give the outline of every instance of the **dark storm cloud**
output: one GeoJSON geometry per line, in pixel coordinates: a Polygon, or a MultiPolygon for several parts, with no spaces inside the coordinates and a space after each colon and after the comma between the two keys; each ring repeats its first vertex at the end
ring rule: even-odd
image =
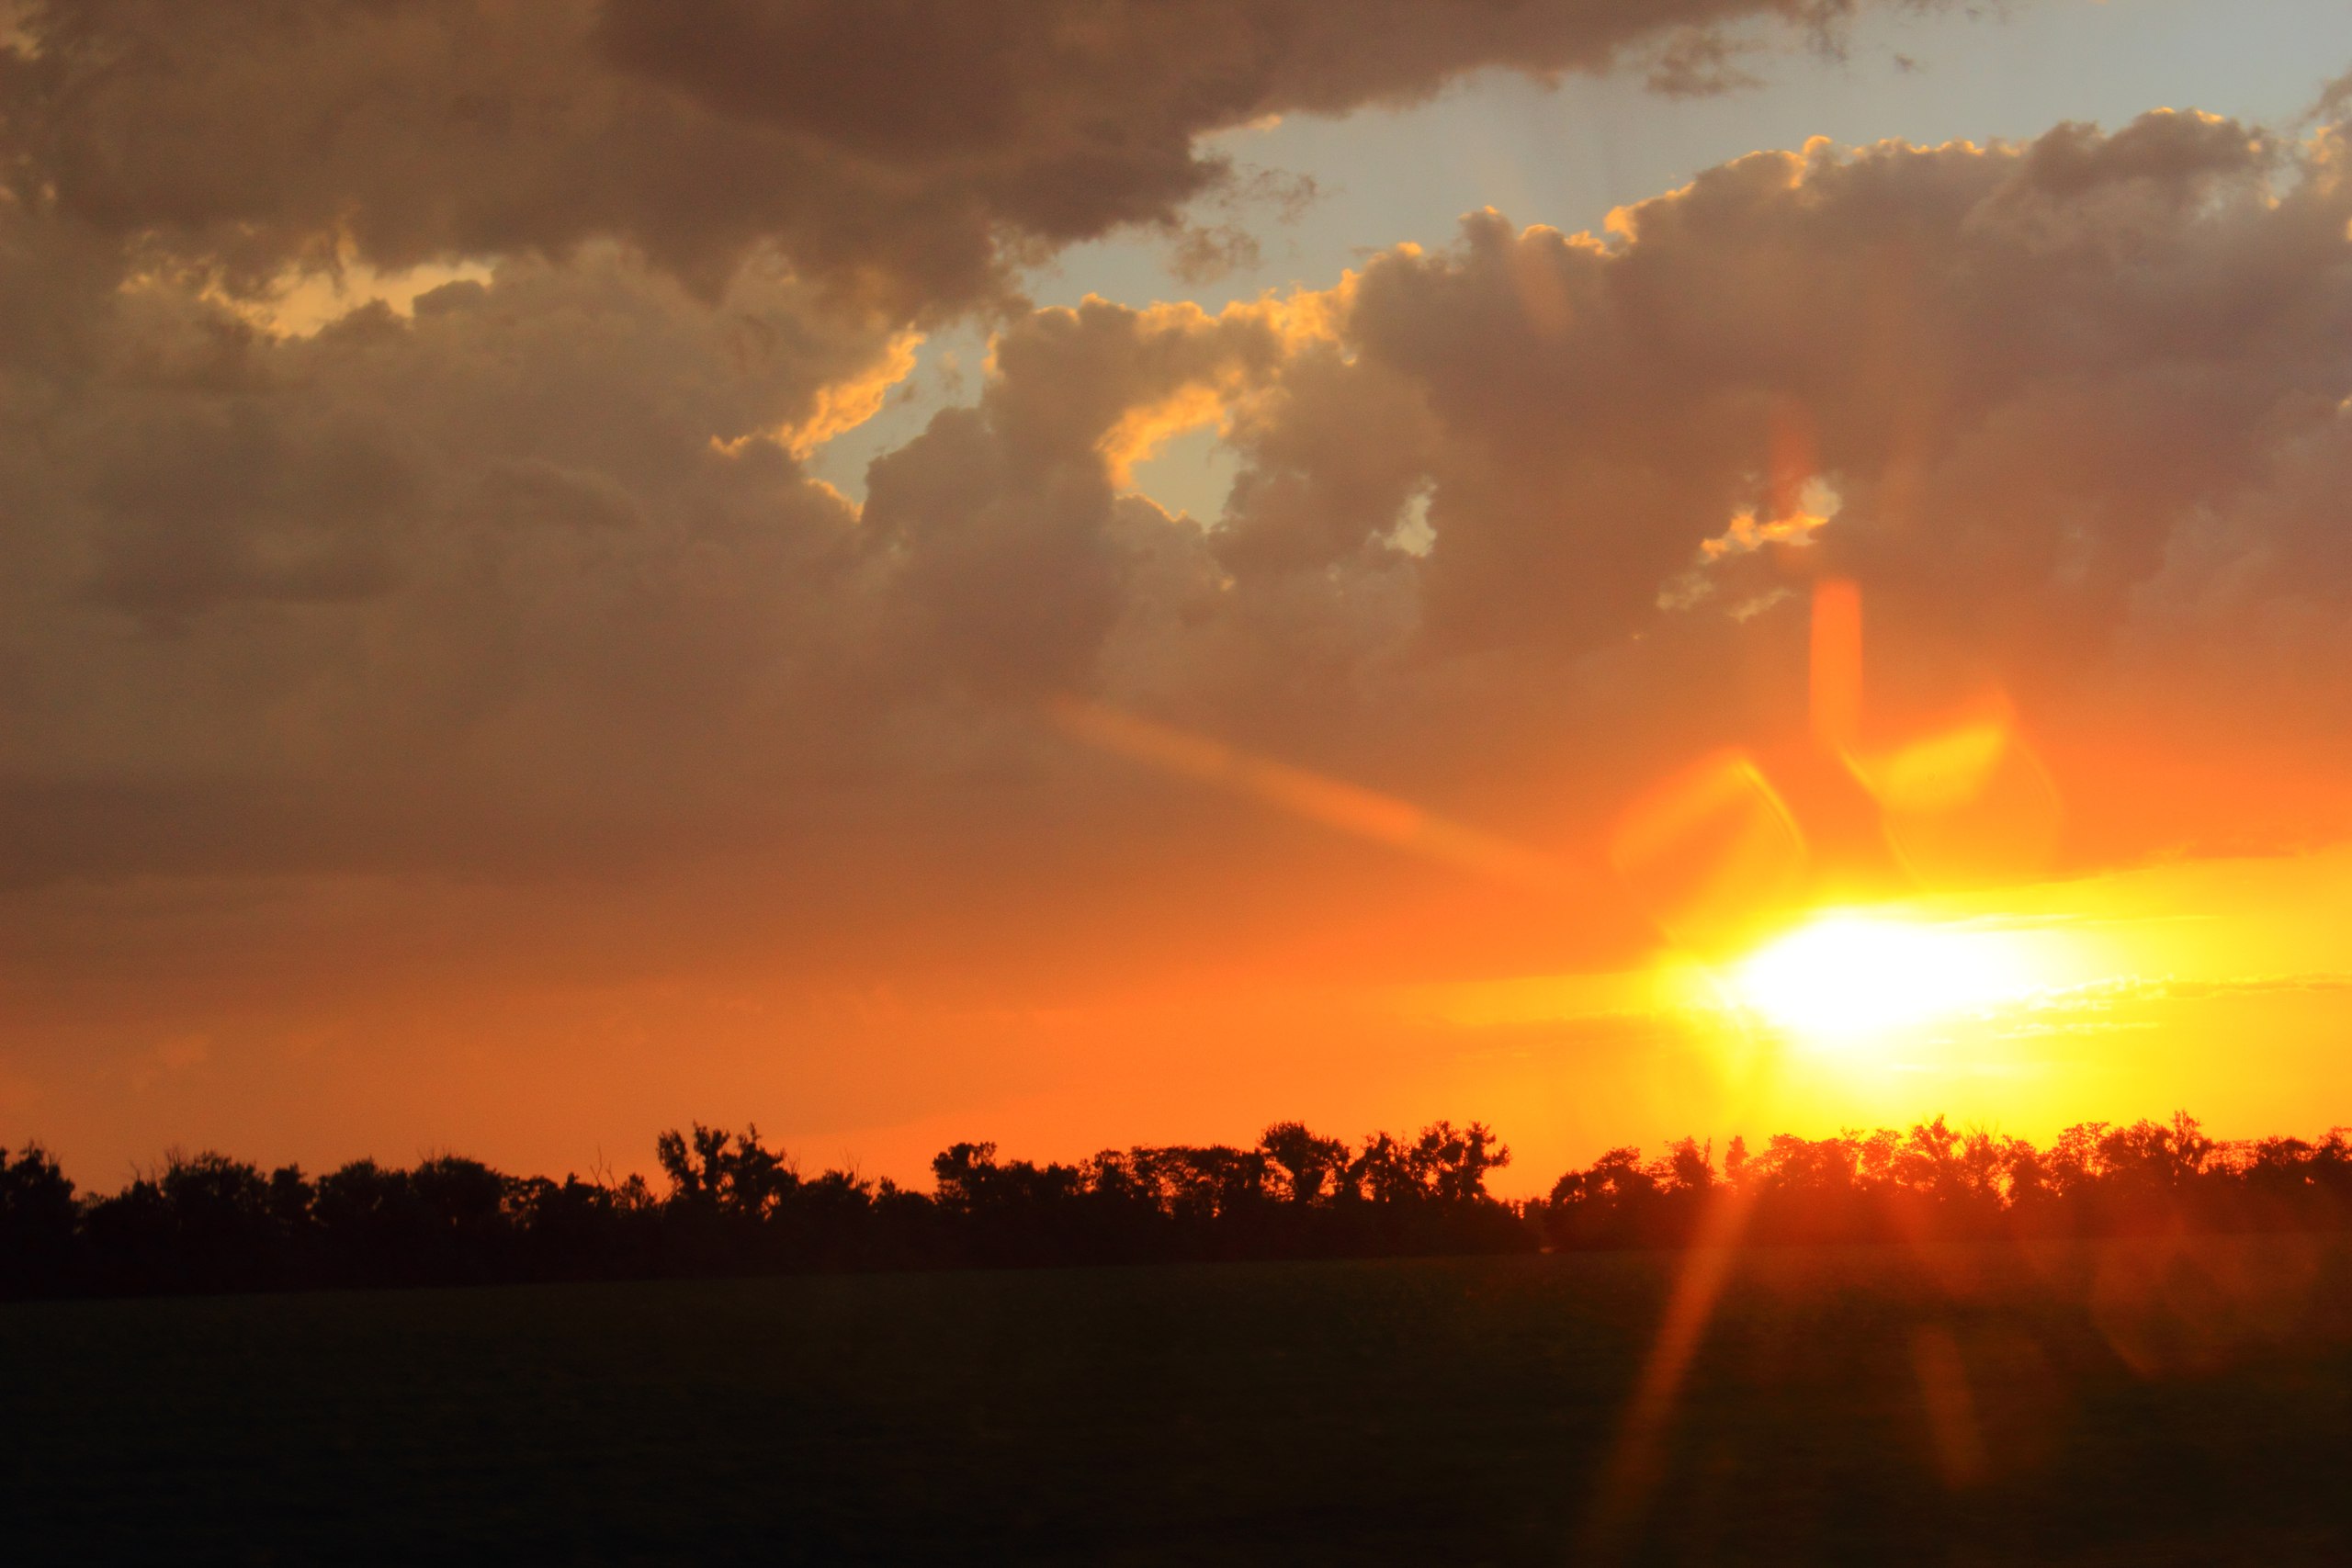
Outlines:
{"type": "Polygon", "coordinates": [[[0,54],[0,144],[18,196],[115,235],[141,237],[250,286],[291,261],[328,262],[346,242],[383,266],[618,237],[711,286],[753,244],[776,243],[805,272],[904,313],[992,288],[1009,258],[1135,222],[1164,223],[1227,172],[1195,139],[1266,115],[1408,101],[1485,66],[1545,74],[1607,69],[1630,51],[1662,47],[1667,63],[1707,57],[1723,27],[1759,20],[1817,32],[1834,26],[1851,0],[1395,0],[1376,6],[1317,0],[963,0],[950,5],[792,0],[694,5],[583,0],[256,0],[220,7],[156,0],[38,0],[18,9],[19,47],[0,54]]]}

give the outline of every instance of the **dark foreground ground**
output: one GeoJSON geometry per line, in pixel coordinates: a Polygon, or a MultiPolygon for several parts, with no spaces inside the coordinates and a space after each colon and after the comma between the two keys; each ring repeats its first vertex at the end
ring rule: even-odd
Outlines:
{"type": "Polygon", "coordinates": [[[1648,1469],[1622,1453],[1623,1422],[1679,1267],[1655,1255],[963,1274],[17,1305],[0,1308],[0,1555],[6,1562],[1536,1562],[1566,1561],[2166,1563],[2352,1562],[2352,1256],[2344,1243],[2278,1239],[2067,1248],[2037,1257],[1956,1248],[1760,1252],[1736,1269],[1648,1469]]]}

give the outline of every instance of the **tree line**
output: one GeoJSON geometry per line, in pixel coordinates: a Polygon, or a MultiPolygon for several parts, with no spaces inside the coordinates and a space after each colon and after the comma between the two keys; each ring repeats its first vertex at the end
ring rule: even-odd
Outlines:
{"type": "Polygon", "coordinates": [[[662,1192],[643,1179],[514,1177],[471,1159],[440,1156],[401,1169],[364,1159],[313,1178],[291,1165],[270,1171],[213,1153],[172,1156],[112,1194],[83,1195],[39,1145],[0,1151],[0,1294],[140,1293],[701,1276],[802,1271],[1329,1258],[1687,1246],[1714,1215],[1736,1211],[1742,1239],[1760,1245],[2109,1235],[2146,1230],[2352,1229],[2352,1137],[2216,1142],[2185,1113],[2167,1122],[2077,1124],[2044,1150],[2018,1138],[1933,1122],[1812,1140],[1782,1134],[1754,1153],[1734,1138],[1718,1163],[1712,1146],[1688,1138],[1652,1158],[1625,1146],[1561,1176],[1544,1198],[1510,1202],[1486,1189],[1511,1155],[1486,1124],[1438,1122],[1409,1139],[1380,1132],[1353,1144],[1290,1122],[1269,1126],[1254,1146],[1138,1146],[1069,1164],[1001,1159],[993,1143],[957,1143],[933,1158],[930,1192],[833,1168],[810,1176],[757,1133],[695,1126],[656,1140],[662,1192]]]}

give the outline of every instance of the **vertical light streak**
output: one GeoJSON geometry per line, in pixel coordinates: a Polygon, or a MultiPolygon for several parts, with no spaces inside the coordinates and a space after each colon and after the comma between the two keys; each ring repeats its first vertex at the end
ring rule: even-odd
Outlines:
{"type": "Polygon", "coordinates": [[[1816,583],[1813,595],[1810,645],[1810,705],[1812,730],[1817,741],[1833,755],[1844,756],[1854,750],[1859,742],[1862,695],[1862,612],[1859,586],[1849,579],[1824,579],[1816,583]]]}

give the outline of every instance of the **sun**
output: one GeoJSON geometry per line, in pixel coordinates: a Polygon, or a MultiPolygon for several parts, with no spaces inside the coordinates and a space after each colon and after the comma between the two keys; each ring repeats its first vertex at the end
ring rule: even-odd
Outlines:
{"type": "Polygon", "coordinates": [[[2032,994],[2046,982],[2022,932],[1973,924],[1943,924],[1841,911],[1825,914],[1758,951],[1735,966],[1730,987],[1737,1000],[1776,1028],[1815,1047],[1849,1053],[1941,1020],[1992,1010],[2032,994]]]}

